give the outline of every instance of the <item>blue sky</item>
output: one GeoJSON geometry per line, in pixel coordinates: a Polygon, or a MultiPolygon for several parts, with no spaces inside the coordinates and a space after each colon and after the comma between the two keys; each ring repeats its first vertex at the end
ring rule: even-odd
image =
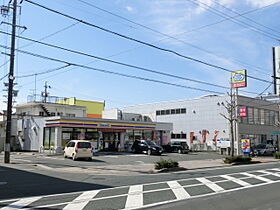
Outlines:
{"type": "MultiPolygon", "coordinates": [[[[280,36],[279,12],[280,4],[264,7],[280,0],[132,0],[81,0],[153,29],[162,33],[157,33],[99,10],[78,0],[51,0],[45,1],[35,0],[33,1],[78,18],[111,30],[164,48],[171,49],[179,53],[232,70],[247,69],[248,75],[271,81],[272,69],[272,47],[280,44],[277,40],[280,36]],[[212,24],[228,18],[223,15],[235,16],[248,11],[254,11],[244,16],[256,22],[240,17],[234,19],[245,23],[245,27],[228,20],[213,25],[212,24]],[[221,17],[208,11],[207,5],[223,13],[221,17]],[[255,32],[260,29],[265,35],[255,32]],[[172,39],[162,34],[171,35],[172,39]]],[[[205,89],[206,92],[177,87],[113,75],[80,68],[69,67],[58,71],[38,76],[36,81],[37,93],[42,92],[45,80],[52,87],[49,94],[60,97],[75,97],[82,100],[106,101],[106,108],[119,108],[130,105],[164,101],[194,98],[212,93],[207,91],[227,92],[227,90],[197,83],[154,74],[70,53],[36,44],[32,44],[21,49],[34,53],[106,70],[198,88],[205,89]]],[[[204,65],[118,37],[80,23],[78,23],[65,30],[42,41],[45,42],[130,64],[205,82],[229,87],[230,73],[204,65]]],[[[18,30],[19,35],[38,40],[75,23],[74,21],[42,9],[24,1],[21,5],[21,14],[18,19],[18,24],[26,26],[27,30],[18,30]]],[[[16,100],[19,104],[27,101],[27,96],[35,92],[35,76],[20,78],[20,76],[41,72],[63,66],[63,64],[34,57],[17,52],[15,74],[19,94],[16,100]]],[[[247,88],[241,89],[257,93],[255,94],[241,93],[248,96],[255,96],[270,85],[266,83],[249,79],[247,88]]],[[[8,36],[0,35],[1,43],[8,46],[10,41],[8,36]]],[[[0,78],[7,74],[9,65],[3,65],[1,69],[0,78]]],[[[10,32],[10,26],[1,23],[0,31],[10,32]]],[[[18,39],[16,46],[20,48],[30,42],[18,39]]],[[[4,96],[5,92],[1,91],[1,109],[5,109],[4,96]]],[[[9,58],[2,54],[0,66],[9,58]]],[[[11,17],[2,17],[2,21],[11,21],[11,17]]],[[[1,83],[1,90],[4,89],[2,82],[8,82],[6,77],[1,83]]],[[[8,0],[4,0],[0,3],[7,4],[8,0]]],[[[265,92],[273,92],[271,87],[265,92]]],[[[1,48],[1,52],[9,52],[2,48],[1,48]]]]}

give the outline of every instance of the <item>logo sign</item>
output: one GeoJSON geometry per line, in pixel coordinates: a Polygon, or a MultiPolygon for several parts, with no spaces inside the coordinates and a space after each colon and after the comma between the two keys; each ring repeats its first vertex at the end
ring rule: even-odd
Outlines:
{"type": "Polygon", "coordinates": [[[241,139],[241,151],[244,153],[250,153],[250,139],[241,139]]]}
{"type": "Polygon", "coordinates": [[[231,85],[233,88],[246,87],[247,85],[247,81],[246,70],[239,70],[241,71],[236,71],[231,73],[231,85]]]}
{"type": "Polygon", "coordinates": [[[239,116],[242,117],[247,117],[247,108],[245,107],[239,107],[239,116]]]}

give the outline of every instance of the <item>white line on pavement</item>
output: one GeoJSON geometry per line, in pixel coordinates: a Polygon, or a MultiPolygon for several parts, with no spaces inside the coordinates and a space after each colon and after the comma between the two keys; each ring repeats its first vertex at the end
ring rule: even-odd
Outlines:
{"type": "Polygon", "coordinates": [[[135,186],[130,186],[126,202],[125,208],[128,209],[135,208],[139,208],[143,206],[143,185],[133,185],[135,186]]]}
{"type": "Polygon", "coordinates": [[[36,201],[42,198],[43,197],[31,197],[27,198],[21,199],[13,203],[9,204],[10,205],[3,207],[5,208],[1,208],[1,210],[8,210],[19,209],[23,208],[36,201]]]}
{"type": "Polygon", "coordinates": [[[170,181],[166,183],[170,186],[170,187],[178,200],[189,198],[190,198],[190,196],[182,186],[176,181],[170,181]]]}
{"type": "Polygon", "coordinates": [[[252,174],[246,172],[243,172],[239,174],[247,175],[246,176],[261,180],[262,181],[267,182],[270,183],[268,182],[273,182],[273,181],[264,177],[262,177],[252,174]]]}
{"type": "Polygon", "coordinates": [[[89,203],[91,199],[95,197],[100,190],[93,190],[91,191],[87,191],[83,193],[79,196],[66,206],[62,209],[65,210],[82,209],[89,203]]]}
{"type": "Polygon", "coordinates": [[[280,177],[280,174],[276,173],[274,173],[264,170],[260,170],[257,172],[260,172],[266,174],[275,176],[280,177]]]}
{"type": "Polygon", "coordinates": [[[249,186],[252,185],[248,183],[239,179],[232,177],[228,175],[220,175],[221,177],[234,182],[242,186],[249,186]]]}
{"type": "Polygon", "coordinates": [[[197,180],[204,184],[215,192],[219,192],[224,191],[224,189],[218,185],[211,181],[205,178],[196,178],[197,180]]]}

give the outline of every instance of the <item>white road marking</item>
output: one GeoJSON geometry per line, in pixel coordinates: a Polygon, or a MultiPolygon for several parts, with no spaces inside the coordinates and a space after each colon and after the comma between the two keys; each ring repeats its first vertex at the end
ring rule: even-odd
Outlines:
{"type": "Polygon", "coordinates": [[[196,178],[196,179],[211,189],[215,192],[219,192],[224,191],[224,189],[218,185],[211,181],[205,178],[196,178]]]}
{"type": "Polygon", "coordinates": [[[274,173],[264,170],[260,170],[257,172],[265,173],[266,174],[275,176],[280,177],[280,174],[276,173],[274,173]]]}
{"type": "Polygon", "coordinates": [[[130,186],[126,202],[125,208],[128,209],[135,208],[139,208],[143,206],[143,185],[133,185],[135,186],[130,186]]]}
{"type": "Polygon", "coordinates": [[[280,169],[278,168],[274,168],[269,170],[279,171],[280,173],[280,169]]]}
{"type": "Polygon", "coordinates": [[[66,206],[62,209],[64,210],[81,209],[83,209],[91,200],[91,199],[95,197],[100,190],[93,190],[91,191],[87,191],[83,193],[79,196],[66,206]]]}
{"type": "Polygon", "coordinates": [[[7,210],[20,209],[25,207],[38,200],[42,198],[43,197],[31,197],[27,198],[24,198],[12,203],[7,206],[6,205],[3,209],[2,207],[1,210],[7,210]]]}
{"type": "Polygon", "coordinates": [[[239,173],[256,179],[258,179],[262,181],[270,183],[270,182],[274,182],[273,181],[264,177],[259,176],[245,172],[241,172],[243,173],[239,173]]]}
{"type": "Polygon", "coordinates": [[[178,200],[189,198],[190,198],[190,196],[182,186],[176,181],[170,181],[166,183],[170,186],[170,187],[178,200]]]}
{"type": "Polygon", "coordinates": [[[221,177],[234,182],[242,186],[249,186],[252,185],[242,180],[232,177],[228,175],[220,175],[221,177]]]}

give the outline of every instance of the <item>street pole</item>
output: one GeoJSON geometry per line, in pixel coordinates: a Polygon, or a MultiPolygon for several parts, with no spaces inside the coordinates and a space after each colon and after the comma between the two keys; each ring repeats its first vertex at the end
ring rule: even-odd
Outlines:
{"type": "Polygon", "coordinates": [[[235,114],[236,114],[235,119],[235,123],[236,127],[235,132],[237,147],[237,155],[240,155],[240,146],[239,131],[239,123],[238,118],[239,120],[238,109],[238,88],[236,88],[235,108],[236,109],[235,114]]]}
{"type": "Polygon", "coordinates": [[[233,112],[235,111],[233,97],[233,93],[232,89],[233,89],[231,86],[230,91],[230,122],[231,138],[231,156],[234,156],[234,130],[233,126],[234,118],[233,112]]]}
{"type": "Polygon", "coordinates": [[[6,130],[6,136],[4,152],[4,162],[6,163],[10,163],[10,147],[11,137],[12,117],[12,110],[13,96],[14,68],[15,47],[16,29],[16,22],[17,4],[17,0],[13,0],[13,11],[12,28],[11,43],[10,62],[10,67],[8,79],[9,80],[8,87],[8,92],[7,111],[6,130]]]}

